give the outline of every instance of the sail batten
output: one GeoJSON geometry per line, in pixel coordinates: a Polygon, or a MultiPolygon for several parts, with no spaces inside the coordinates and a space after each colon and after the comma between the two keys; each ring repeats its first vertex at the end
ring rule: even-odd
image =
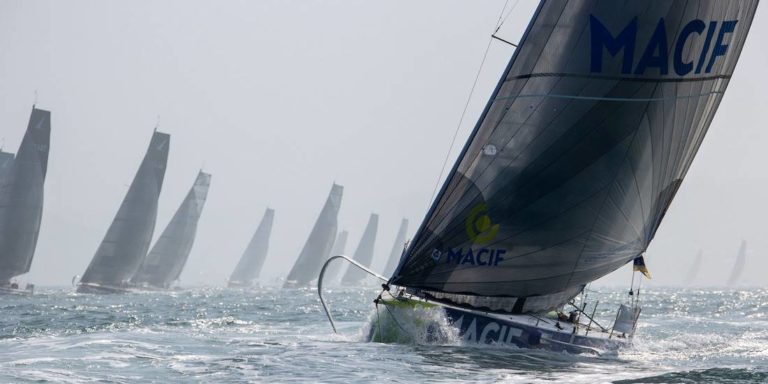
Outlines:
{"type": "Polygon", "coordinates": [[[148,149],[121,205],[104,238],[80,281],[85,284],[95,284],[107,286],[123,286],[136,274],[147,254],[155,227],[159,197],[165,173],[170,143],[170,135],[155,131],[152,136],[148,149]]]}
{"type": "Polygon", "coordinates": [[[577,291],[585,284],[607,274],[644,253],[662,221],[706,133],[730,79],[754,15],[757,1],[669,1],[662,4],[577,0],[542,1],[477,124],[390,282],[423,291],[430,296],[468,305],[485,297],[508,297],[506,304],[495,300],[494,306],[523,311],[541,310],[577,291]],[[717,32],[706,38],[704,26],[717,32]]]}
{"type": "Polygon", "coordinates": [[[249,285],[258,278],[267,256],[272,227],[274,219],[274,209],[267,208],[245,251],[244,251],[229,280],[230,285],[249,285]]]}
{"type": "Polygon", "coordinates": [[[338,213],[340,209],[343,193],[343,187],[334,183],[328,197],[314,226],[298,258],[290,271],[286,281],[286,285],[291,286],[304,286],[316,279],[322,265],[329,257],[336,236],[338,223],[338,213]]]}
{"type": "Polygon", "coordinates": [[[135,284],[145,284],[160,288],[167,288],[178,279],[187,261],[196,237],[198,222],[205,204],[211,180],[211,174],[200,171],[187,195],[169,223],[144,260],[141,267],[131,280],[135,284]]]}
{"type": "Polygon", "coordinates": [[[0,151],[0,285],[7,283],[12,277],[29,272],[35,252],[42,219],[44,192],[44,183],[46,175],[50,142],[51,120],[51,112],[33,107],[28,126],[16,155],[0,151]]]}

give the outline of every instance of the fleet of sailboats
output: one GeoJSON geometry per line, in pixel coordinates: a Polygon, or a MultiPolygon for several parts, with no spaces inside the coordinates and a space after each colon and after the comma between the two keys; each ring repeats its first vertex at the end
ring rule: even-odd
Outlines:
{"type": "MultiPolygon", "coordinates": [[[[400,340],[406,331],[400,324],[426,311],[438,311],[459,337],[468,342],[583,353],[618,349],[631,343],[642,310],[633,278],[626,302],[618,307],[613,324],[604,327],[594,320],[597,302],[589,313],[585,286],[629,263],[645,273],[645,254],[690,167],[716,113],[735,68],[757,6],[757,0],[718,1],[702,0],[695,2],[669,1],[651,7],[637,2],[541,1],[478,121],[412,240],[407,240],[409,221],[403,217],[381,275],[372,272],[380,216],[372,212],[345,273],[335,264],[325,275],[348,286],[361,285],[370,273],[385,282],[375,302],[377,315],[367,335],[370,341],[400,340]]],[[[170,149],[170,135],[154,130],[144,157],[116,214],[76,288],[78,293],[119,293],[140,290],[169,290],[177,284],[191,253],[211,182],[211,174],[200,170],[180,206],[151,248],[170,149]]],[[[0,150],[0,293],[25,293],[13,279],[30,271],[40,230],[51,132],[51,113],[33,106],[27,130],[16,154],[0,150]]],[[[334,183],[299,255],[287,277],[283,287],[307,287],[327,269],[322,265],[345,253],[349,232],[337,232],[344,187],[334,183]]],[[[228,280],[228,287],[256,286],[267,258],[275,211],[268,207],[228,280]]],[[[747,258],[746,240],[741,242],[727,285],[738,284],[747,258]]],[[[691,285],[701,269],[703,254],[699,252],[684,281],[691,285]]],[[[416,323],[427,328],[429,337],[440,337],[439,325],[423,317],[416,323]]],[[[322,299],[322,276],[317,285],[322,299]]]]}

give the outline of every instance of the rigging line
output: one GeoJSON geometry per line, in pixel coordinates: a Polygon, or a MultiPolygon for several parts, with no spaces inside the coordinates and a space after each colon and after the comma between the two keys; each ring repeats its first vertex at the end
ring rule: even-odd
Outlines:
{"type": "MultiPolygon", "coordinates": [[[[492,35],[488,40],[480,65],[478,69],[471,88],[452,138],[450,145],[447,151],[438,177],[435,183],[429,202],[432,202],[434,199],[445,171],[446,166],[450,157],[451,152],[454,145],[460,129],[463,123],[467,111],[484,66],[492,43],[494,39],[492,35]]],[[[504,10],[502,9],[502,15],[504,10]]],[[[506,9],[506,2],[505,7],[506,9]]]]}
{"type": "MultiPolygon", "coordinates": [[[[499,24],[498,24],[495,32],[498,32],[499,30],[503,25],[519,3],[520,0],[516,0],[515,2],[507,13],[503,18],[499,24]]],[[[503,8],[502,13],[504,10],[503,8]]],[[[506,8],[506,3],[505,6],[506,8]]]]}

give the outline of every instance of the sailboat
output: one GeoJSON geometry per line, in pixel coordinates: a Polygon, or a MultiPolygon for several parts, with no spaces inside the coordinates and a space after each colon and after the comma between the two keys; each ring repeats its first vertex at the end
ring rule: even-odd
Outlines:
{"type": "MultiPolygon", "coordinates": [[[[558,351],[599,353],[630,345],[641,309],[636,290],[619,309],[612,325],[598,325],[585,303],[575,302],[587,284],[629,263],[644,266],[642,259],[689,168],[717,110],[742,50],[758,1],[748,0],[722,2],[713,0],[648,2],[568,1],[541,1],[479,120],[392,276],[379,278],[387,282],[375,302],[379,313],[369,331],[370,341],[397,340],[404,330],[396,326],[426,310],[438,312],[452,330],[467,343],[489,343],[558,351]]],[[[421,322],[428,331],[443,328],[424,317],[421,322]]]]}
{"type": "MultiPolygon", "coordinates": [[[[345,254],[347,240],[348,238],[348,231],[342,230],[338,235],[336,240],[331,251],[330,255],[338,255],[345,254]]],[[[339,283],[342,276],[342,270],[343,264],[337,263],[331,265],[326,273],[327,273],[327,278],[331,285],[339,283]]]]}
{"type": "Polygon", "coordinates": [[[747,244],[745,240],[742,240],[735,260],[734,265],[728,280],[727,285],[732,286],[738,283],[740,277],[743,272],[745,266],[747,250],[746,249],[747,244]]]}
{"type": "Polygon", "coordinates": [[[29,272],[36,248],[42,217],[44,194],[44,182],[46,176],[50,142],[51,118],[50,112],[33,106],[28,126],[16,155],[0,151],[0,293],[32,293],[34,286],[28,283],[24,290],[19,290],[18,283],[11,281],[14,277],[29,272]]]}
{"type": "Polygon", "coordinates": [[[700,250],[697,254],[691,267],[691,268],[685,278],[684,283],[687,286],[691,286],[694,281],[698,275],[699,271],[700,271],[703,260],[703,251],[700,250]]]}
{"type": "Polygon", "coordinates": [[[288,276],[284,285],[287,287],[301,287],[306,286],[314,280],[322,264],[329,256],[336,236],[338,223],[338,213],[340,209],[343,193],[343,186],[334,183],[328,197],[318,218],[297,260],[294,264],[288,276]]]}
{"type": "Polygon", "coordinates": [[[144,260],[141,267],[131,279],[131,283],[149,289],[168,289],[179,277],[187,261],[196,237],[198,222],[205,204],[211,180],[211,175],[200,170],[191,188],[180,206],[169,223],[144,260]]]}
{"type": "Polygon", "coordinates": [[[267,208],[256,231],[252,237],[230,277],[228,283],[228,287],[248,287],[252,285],[254,281],[258,279],[260,273],[267,256],[272,227],[275,213],[273,209],[267,208]]]}
{"type": "MultiPolygon", "coordinates": [[[[370,216],[360,241],[353,255],[355,261],[369,268],[373,260],[375,243],[378,227],[378,215],[373,212],[370,216]]],[[[353,268],[348,268],[342,278],[341,284],[346,285],[355,285],[360,283],[367,277],[364,271],[353,268]]]]}
{"type": "Polygon", "coordinates": [[[117,293],[131,290],[130,280],[139,269],[147,253],[154,230],[157,215],[158,201],[164,178],[169,150],[170,135],[155,130],[146,153],[140,166],[116,215],[99,247],[77,286],[77,293],[117,293]]]}
{"type": "Polygon", "coordinates": [[[391,276],[400,260],[404,250],[409,222],[407,219],[403,218],[396,236],[396,238],[384,269],[383,268],[384,275],[391,276]]]}

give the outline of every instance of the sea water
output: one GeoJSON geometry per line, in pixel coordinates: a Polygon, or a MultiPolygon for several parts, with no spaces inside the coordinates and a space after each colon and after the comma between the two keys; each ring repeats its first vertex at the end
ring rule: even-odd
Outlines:
{"type": "MultiPolygon", "coordinates": [[[[379,292],[373,288],[332,288],[326,291],[340,334],[334,334],[321,308],[315,289],[251,288],[247,289],[201,288],[172,292],[101,295],[75,294],[71,288],[42,288],[33,296],[0,296],[0,382],[164,382],[337,382],[344,383],[397,382],[628,383],[768,383],[768,289],[691,289],[651,288],[640,293],[643,309],[633,347],[608,356],[577,355],[519,349],[514,347],[465,345],[458,337],[436,343],[371,343],[364,340],[375,312],[373,300],[379,292]]],[[[618,304],[628,299],[625,289],[602,288],[588,294],[587,301],[600,300],[597,318],[603,325],[611,324],[618,304]]]]}

